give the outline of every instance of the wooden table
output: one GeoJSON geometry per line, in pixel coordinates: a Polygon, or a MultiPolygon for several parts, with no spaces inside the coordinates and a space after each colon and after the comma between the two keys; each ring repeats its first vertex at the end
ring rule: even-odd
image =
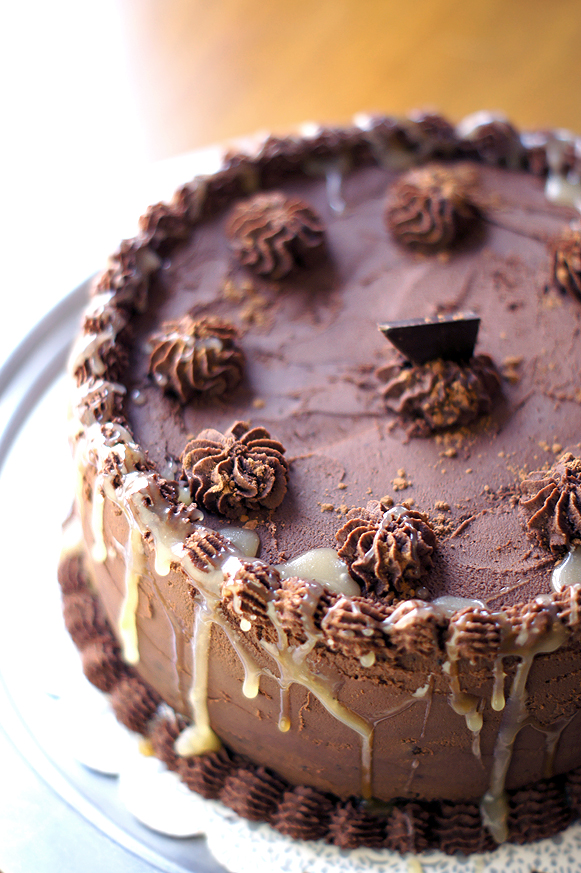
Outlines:
{"type": "Polygon", "coordinates": [[[398,114],[415,107],[437,107],[454,121],[481,108],[504,111],[519,127],[563,126],[581,132],[581,4],[576,0],[318,0],[262,0],[116,0],[122,16],[130,69],[151,155],[160,158],[259,129],[283,132],[304,120],[347,121],[355,112],[374,109],[398,114]]]}

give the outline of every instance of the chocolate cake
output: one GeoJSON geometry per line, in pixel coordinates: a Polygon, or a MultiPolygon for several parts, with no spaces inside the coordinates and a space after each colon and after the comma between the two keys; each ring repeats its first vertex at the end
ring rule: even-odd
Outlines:
{"type": "Polygon", "coordinates": [[[351,127],[264,141],[254,154],[229,153],[220,172],[184,185],[169,204],[156,204],[142,217],[137,238],[123,242],[95,284],[71,358],[71,441],[78,473],[74,512],[66,525],[78,544],[64,550],[60,568],[65,618],[90,681],[109,694],[117,716],[192,790],[300,840],[418,852],[431,848],[467,854],[556,834],[581,814],[581,387],[581,235],[575,203],[579,157],[574,139],[552,133],[520,134],[504,119],[481,114],[454,127],[438,115],[416,114],[404,119],[365,117],[351,127]]]}

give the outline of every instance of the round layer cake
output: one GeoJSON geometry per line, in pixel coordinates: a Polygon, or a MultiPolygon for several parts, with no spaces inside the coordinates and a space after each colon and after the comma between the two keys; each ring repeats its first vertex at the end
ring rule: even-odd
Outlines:
{"type": "Polygon", "coordinates": [[[230,153],[221,171],[183,186],[170,204],[157,204],[141,220],[139,236],[122,244],[95,286],[71,358],[71,440],[78,472],[76,500],[60,569],[66,624],[79,648],[87,677],[108,694],[121,722],[148,737],[150,748],[194,790],[298,839],[323,839],[345,848],[368,846],[418,852],[430,847],[468,853],[554,834],[581,812],[580,682],[581,524],[581,235],[574,203],[580,196],[576,142],[563,134],[519,134],[507,121],[480,113],[455,128],[438,115],[418,114],[402,120],[367,116],[348,129],[321,129],[263,142],[254,154],[230,153]]]}

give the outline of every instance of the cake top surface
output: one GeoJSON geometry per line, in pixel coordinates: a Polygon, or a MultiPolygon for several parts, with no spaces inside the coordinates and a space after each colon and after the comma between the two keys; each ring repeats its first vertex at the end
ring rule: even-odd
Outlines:
{"type": "Polygon", "coordinates": [[[409,120],[370,119],[357,128],[265,142],[255,156],[230,155],[222,172],[181,188],[172,204],[153,207],[143,219],[140,237],[123,245],[95,289],[94,310],[85,321],[85,336],[101,337],[100,345],[85,339],[71,366],[86,387],[80,405],[87,423],[119,422],[145,453],[144,472],[165,482],[164,498],[173,513],[192,519],[192,500],[202,510],[204,527],[236,539],[241,531],[258,536],[258,559],[284,575],[316,580],[346,599],[363,595],[382,617],[401,606],[422,621],[422,604],[438,603],[446,615],[467,608],[495,612],[553,594],[551,570],[578,538],[577,485],[581,411],[577,374],[581,365],[577,211],[548,197],[545,175],[565,193],[575,147],[551,135],[519,136],[508,123],[488,117],[455,129],[434,115],[409,120]],[[425,333],[410,334],[416,356],[398,353],[378,327],[413,320],[438,326],[448,321],[480,321],[474,354],[425,354],[425,333]]]}

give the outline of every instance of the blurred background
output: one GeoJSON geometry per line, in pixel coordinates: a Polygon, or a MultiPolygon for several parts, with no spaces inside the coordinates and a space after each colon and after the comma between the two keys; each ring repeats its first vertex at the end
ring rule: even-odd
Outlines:
{"type": "Polygon", "coordinates": [[[12,301],[11,329],[0,339],[0,361],[28,328],[68,291],[98,268],[121,237],[134,233],[138,211],[205,164],[176,156],[258,130],[288,131],[303,121],[346,122],[357,111],[370,110],[398,114],[414,108],[438,108],[454,122],[480,108],[502,111],[520,128],[561,127],[581,132],[581,4],[576,0],[384,0],[268,0],[50,0],[22,0],[5,6],[3,13],[1,64],[4,120],[0,149],[3,153],[2,209],[5,287],[12,301]]]}

